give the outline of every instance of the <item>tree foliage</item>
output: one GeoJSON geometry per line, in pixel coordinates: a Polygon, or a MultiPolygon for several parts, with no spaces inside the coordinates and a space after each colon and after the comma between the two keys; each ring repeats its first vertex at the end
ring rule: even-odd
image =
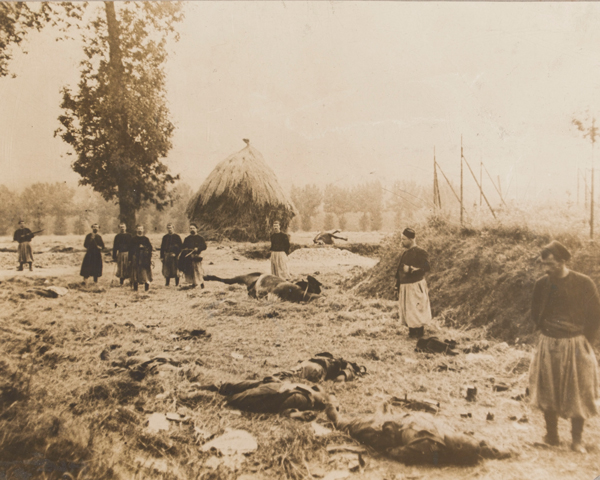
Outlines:
{"type": "Polygon", "coordinates": [[[133,229],[135,222],[135,212],[148,202],[161,208],[170,201],[169,187],[178,177],[170,174],[166,165],[161,161],[171,148],[171,138],[174,128],[170,120],[166,101],[164,63],[167,57],[166,46],[167,37],[174,32],[174,24],[183,18],[179,2],[144,2],[122,3],[104,2],[95,19],[84,29],[83,38],[85,58],[81,64],[81,78],[76,92],[65,86],[61,106],[64,112],[59,118],[61,126],[56,133],[75,150],[76,158],[71,167],[81,176],[80,185],[89,185],[108,201],[116,200],[120,208],[120,219],[133,229]]]}
{"type": "Polygon", "coordinates": [[[339,228],[344,231],[347,225],[346,214],[353,211],[353,203],[351,199],[351,194],[348,189],[333,184],[329,184],[325,187],[324,196],[324,211],[327,213],[331,213],[336,215],[338,219],[339,228]]]}
{"type": "Polygon", "coordinates": [[[0,78],[10,74],[9,63],[12,58],[14,46],[22,47],[23,42],[31,30],[41,30],[46,23],[58,27],[59,31],[65,32],[77,25],[76,21],[81,20],[87,2],[78,3],[64,2],[49,3],[44,1],[32,9],[32,3],[26,2],[0,2],[0,78]]]}
{"type": "Polygon", "coordinates": [[[307,231],[311,230],[312,224],[312,218],[316,213],[323,200],[323,193],[317,185],[313,184],[309,184],[301,188],[292,185],[291,196],[292,200],[301,215],[301,224],[302,230],[307,231]]]}

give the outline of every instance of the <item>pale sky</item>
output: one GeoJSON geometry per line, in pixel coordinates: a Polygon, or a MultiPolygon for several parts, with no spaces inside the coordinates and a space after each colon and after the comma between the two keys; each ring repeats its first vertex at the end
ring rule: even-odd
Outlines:
{"type": "MultiPolygon", "coordinates": [[[[588,110],[600,118],[600,4],[595,2],[569,3],[463,2],[193,2],[185,4],[186,20],[178,26],[181,41],[171,44],[167,67],[169,108],[176,128],[171,152],[165,162],[196,190],[217,163],[245,146],[241,138],[249,138],[275,172],[284,188],[308,183],[349,185],[378,178],[385,186],[402,179],[431,184],[433,148],[444,173],[457,183],[459,179],[461,134],[466,158],[478,172],[480,159],[494,177],[499,175],[509,197],[524,201],[547,198],[565,198],[567,189],[576,197],[577,168],[591,168],[591,144],[574,129],[570,120],[588,110]]],[[[52,134],[58,125],[61,86],[76,86],[81,48],[77,41],[54,42],[55,32],[33,33],[26,45],[29,55],[15,54],[11,67],[18,77],[0,79],[0,182],[14,189],[36,181],[66,181],[75,185],[79,177],[70,170],[69,147],[52,134]]],[[[466,188],[473,193],[476,185],[466,176],[466,188]]],[[[490,197],[496,198],[489,183],[490,197]]]]}

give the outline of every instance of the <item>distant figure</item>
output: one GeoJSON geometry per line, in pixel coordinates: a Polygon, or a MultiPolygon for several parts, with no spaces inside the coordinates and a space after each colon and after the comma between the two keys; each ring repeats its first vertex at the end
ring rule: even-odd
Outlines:
{"type": "Polygon", "coordinates": [[[145,291],[149,291],[149,283],[153,280],[152,275],[152,252],[153,248],[148,238],[144,234],[144,228],[141,224],[136,227],[136,235],[132,237],[130,252],[131,258],[131,279],[133,290],[137,292],[139,284],[144,284],[145,291]]]}
{"type": "Polygon", "coordinates": [[[597,406],[600,378],[597,361],[592,346],[600,326],[600,298],[595,284],[588,276],[569,270],[566,266],[571,257],[570,253],[560,242],[554,241],[541,250],[542,262],[546,275],[537,280],[534,287],[531,310],[532,319],[541,333],[537,349],[530,366],[530,390],[532,402],[544,412],[547,432],[544,441],[551,445],[559,445],[558,417],[570,418],[572,426],[572,450],[585,453],[582,438],[585,419],[598,414],[597,406]]]}
{"type": "Polygon", "coordinates": [[[424,333],[424,325],[430,322],[432,317],[425,274],[430,271],[430,266],[427,252],[416,246],[416,232],[410,228],[406,228],[403,232],[401,238],[402,246],[406,249],[402,254],[396,275],[396,285],[399,301],[399,315],[400,321],[409,327],[409,337],[421,337],[424,333]]]}
{"type": "Polygon", "coordinates": [[[201,252],[207,248],[204,238],[197,233],[198,226],[192,223],[190,226],[190,235],[186,237],[183,243],[181,252],[179,255],[178,268],[184,273],[187,284],[191,284],[191,288],[195,288],[199,285],[204,289],[204,283],[201,252]]]}
{"type": "Polygon", "coordinates": [[[338,236],[335,234],[340,233],[340,230],[331,230],[333,231],[319,232],[313,240],[313,243],[320,245],[331,245],[335,244],[334,239],[338,239],[342,240],[347,241],[348,239],[344,237],[338,236]]]}
{"type": "Polygon", "coordinates": [[[120,279],[120,284],[123,285],[125,279],[130,278],[130,265],[129,252],[131,244],[132,236],[131,234],[126,232],[126,223],[120,223],[119,226],[120,232],[115,236],[113,244],[113,253],[112,255],[113,259],[117,264],[116,276],[120,279]]]}
{"type": "Polygon", "coordinates": [[[93,277],[94,284],[98,282],[98,278],[102,276],[103,263],[102,260],[102,250],[104,247],[104,243],[101,236],[98,233],[99,229],[99,225],[96,223],[91,226],[93,232],[86,235],[84,245],[86,252],[81,267],[80,274],[83,278],[84,285],[89,277],[93,277]]]}
{"type": "Polygon", "coordinates": [[[180,236],[174,233],[174,226],[170,222],[167,226],[168,233],[163,236],[160,251],[160,258],[163,264],[162,269],[162,273],[165,278],[165,285],[169,286],[171,277],[175,279],[175,285],[179,286],[179,280],[177,264],[177,258],[182,248],[182,241],[180,236]]]}
{"type": "Polygon", "coordinates": [[[18,258],[19,264],[18,271],[23,271],[23,265],[28,262],[30,271],[32,271],[33,258],[32,254],[31,241],[35,234],[30,229],[25,226],[24,220],[19,220],[19,228],[14,232],[13,241],[17,241],[19,243],[18,248],[18,258]]]}
{"type": "Polygon", "coordinates": [[[271,270],[271,274],[287,280],[291,277],[290,276],[287,260],[287,256],[289,255],[290,248],[290,244],[288,235],[280,231],[280,223],[276,220],[273,224],[273,232],[270,237],[271,243],[270,252],[271,270]]]}

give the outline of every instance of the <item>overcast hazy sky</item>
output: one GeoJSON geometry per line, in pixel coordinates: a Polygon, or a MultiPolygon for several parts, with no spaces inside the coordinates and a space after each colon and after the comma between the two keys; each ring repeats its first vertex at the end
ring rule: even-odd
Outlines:
{"type": "MultiPolygon", "coordinates": [[[[179,43],[172,45],[167,67],[169,108],[176,127],[172,150],[165,162],[195,189],[219,161],[244,147],[242,138],[249,138],[286,187],[312,182],[350,184],[376,178],[388,185],[400,178],[431,183],[433,146],[440,164],[450,179],[459,180],[461,133],[467,158],[476,169],[481,159],[493,176],[499,175],[510,196],[521,200],[564,195],[568,189],[575,197],[577,168],[590,168],[591,146],[572,126],[571,119],[587,110],[600,117],[600,3],[356,2],[227,2],[187,2],[179,43]]],[[[60,87],[77,84],[80,47],[77,42],[55,42],[52,30],[32,35],[26,45],[29,55],[16,54],[11,66],[18,78],[0,78],[0,183],[17,188],[34,181],[78,181],[71,169],[67,146],[52,134],[58,126],[60,87]]]]}

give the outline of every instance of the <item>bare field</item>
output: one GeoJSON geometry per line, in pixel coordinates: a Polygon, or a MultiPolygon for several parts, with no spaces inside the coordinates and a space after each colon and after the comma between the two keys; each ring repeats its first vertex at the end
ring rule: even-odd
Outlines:
{"type": "MultiPolygon", "coordinates": [[[[450,357],[415,352],[404,327],[398,325],[395,301],[358,298],[339,287],[346,277],[373,266],[376,259],[312,248],[315,253],[289,257],[294,275],[316,274],[326,287],[323,298],[310,305],[257,301],[248,297],[244,287],[207,282],[205,290],[184,290],[164,286],[156,254],[153,283],[149,292],[134,292],[115,283],[113,263],[104,263],[104,274],[98,285],[81,286],[78,270],[83,253],[81,237],[42,237],[34,239],[35,271],[15,272],[15,252],[0,251],[1,350],[0,445],[0,478],[23,478],[22,471],[36,478],[61,478],[62,471],[69,471],[73,478],[210,478],[214,479],[353,478],[380,480],[443,478],[528,479],[593,479],[600,474],[600,423],[597,418],[587,422],[584,440],[590,453],[583,455],[569,451],[570,426],[561,420],[562,445],[556,449],[536,446],[544,434],[542,415],[525,402],[510,398],[525,392],[531,347],[489,343],[488,350],[450,357]],[[349,470],[356,462],[357,454],[328,454],[326,446],[353,443],[352,439],[335,432],[323,438],[315,435],[310,424],[276,416],[241,413],[224,407],[222,397],[209,391],[192,399],[185,396],[195,385],[262,377],[295,364],[324,350],[366,366],[369,375],[345,384],[324,383],[325,390],[336,395],[344,413],[374,412],[392,396],[440,401],[439,416],[457,429],[516,453],[514,459],[486,461],[474,467],[409,467],[368,451],[366,465],[354,473],[349,470]],[[223,434],[229,428],[248,430],[258,441],[257,451],[241,457],[222,457],[200,449],[210,436],[223,434]],[[177,413],[185,420],[170,422],[167,430],[153,432],[146,423],[153,413],[177,413]],[[27,289],[45,285],[68,286],[68,295],[55,299],[39,297],[27,289]],[[464,399],[464,385],[477,386],[477,401],[471,404],[464,399]],[[501,381],[511,386],[507,392],[493,392],[492,385],[501,381]],[[189,336],[190,331],[204,329],[211,336],[189,336]],[[52,252],[52,247],[73,247],[73,252],[52,252]]],[[[222,276],[269,270],[268,261],[247,259],[240,253],[246,245],[210,243],[204,259],[206,273],[222,276]]],[[[459,349],[484,340],[484,330],[450,330],[433,325],[429,333],[458,341],[459,349]]],[[[292,236],[292,242],[310,244],[313,235],[292,236]]],[[[349,234],[352,242],[380,241],[377,236],[357,238],[349,234]]],[[[0,239],[0,248],[9,249],[16,246],[7,238],[0,239]]],[[[151,235],[152,244],[158,247],[160,236],[151,235]]],[[[107,245],[113,236],[103,235],[107,245]]],[[[324,413],[319,421],[327,426],[324,413]]]]}

